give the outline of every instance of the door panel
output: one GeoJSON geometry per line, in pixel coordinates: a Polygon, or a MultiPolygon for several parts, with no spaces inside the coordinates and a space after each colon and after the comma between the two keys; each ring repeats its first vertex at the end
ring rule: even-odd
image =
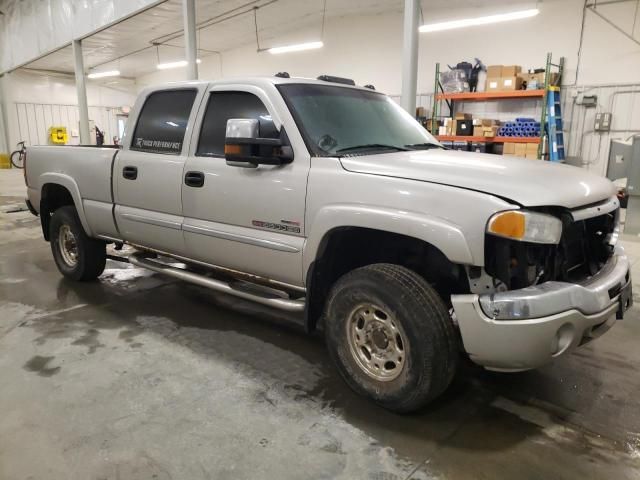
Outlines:
{"type": "Polygon", "coordinates": [[[114,194],[116,201],[115,216],[121,237],[130,242],[177,254],[184,254],[184,241],[182,233],[182,193],[183,173],[187,149],[184,144],[190,116],[195,117],[193,105],[198,105],[196,89],[190,89],[158,91],[150,94],[142,108],[129,144],[130,148],[122,151],[117,157],[113,172],[114,194]]]}
{"type": "Polygon", "coordinates": [[[257,168],[241,168],[227,165],[222,154],[224,138],[223,128],[228,118],[261,118],[261,135],[275,135],[280,130],[282,114],[269,100],[261,89],[249,87],[243,87],[232,92],[216,88],[211,99],[204,100],[207,107],[202,113],[198,123],[203,125],[202,139],[194,132],[192,153],[186,160],[185,171],[204,172],[204,181],[201,187],[195,188],[183,184],[183,203],[185,247],[192,258],[234,269],[259,275],[298,286],[302,285],[302,246],[304,242],[304,216],[309,157],[306,151],[294,151],[294,162],[280,166],[261,165],[257,168]],[[231,93],[227,101],[220,101],[222,93],[231,93]],[[217,119],[207,118],[207,113],[218,115],[217,119]],[[206,145],[198,151],[196,145],[206,145]],[[243,98],[239,93],[251,96],[243,98]]]}

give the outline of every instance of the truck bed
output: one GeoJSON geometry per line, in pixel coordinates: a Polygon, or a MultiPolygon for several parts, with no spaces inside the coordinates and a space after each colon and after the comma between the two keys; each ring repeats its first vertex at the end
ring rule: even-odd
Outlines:
{"type": "Polygon", "coordinates": [[[79,214],[87,231],[97,236],[108,235],[117,235],[112,215],[113,195],[111,183],[113,163],[118,150],[116,146],[33,146],[27,148],[26,179],[32,206],[36,211],[40,211],[39,199],[44,185],[48,183],[56,183],[67,188],[76,201],[80,201],[82,211],[79,214]]]}

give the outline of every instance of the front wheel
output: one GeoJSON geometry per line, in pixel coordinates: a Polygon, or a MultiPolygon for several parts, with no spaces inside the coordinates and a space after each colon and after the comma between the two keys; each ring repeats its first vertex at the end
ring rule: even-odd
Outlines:
{"type": "Polygon", "coordinates": [[[66,277],[76,281],[86,281],[95,279],[103,272],[106,264],[106,243],[90,238],[86,235],[74,206],[66,206],[55,210],[50,222],[49,238],[53,256],[59,271],[66,277]]]}
{"type": "Polygon", "coordinates": [[[23,152],[19,150],[17,150],[12,153],[10,157],[11,164],[16,168],[20,169],[24,168],[24,159],[23,152]]]}
{"type": "Polygon", "coordinates": [[[344,379],[356,392],[369,397],[385,408],[398,412],[409,412],[419,409],[439,395],[448,387],[455,373],[458,359],[458,338],[447,308],[435,290],[419,275],[404,267],[391,264],[374,264],[351,271],[339,279],[333,287],[326,305],[325,318],[325,334],[329,352],[344,379]]]}

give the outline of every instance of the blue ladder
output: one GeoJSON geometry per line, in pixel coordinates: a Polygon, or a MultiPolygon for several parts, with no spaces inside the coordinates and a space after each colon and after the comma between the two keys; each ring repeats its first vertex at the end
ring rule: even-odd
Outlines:
{"type": "Polygon", "coordinates": [[[563,162],[565,158],[564,139],[563,139],[561,110],[560,91],[559,87],[549,86],[547,93],[547,125],[549,152],[549,160],[555,162],[563,162]]]}

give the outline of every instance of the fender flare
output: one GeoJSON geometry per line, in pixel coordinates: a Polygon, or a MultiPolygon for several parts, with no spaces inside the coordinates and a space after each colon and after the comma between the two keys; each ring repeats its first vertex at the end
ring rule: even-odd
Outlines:
{"type": "Polygon", "coordinates": [[[88,236],[91,236],[91,230],[87,221],[81,194],[77,183],[71,176],[60,173],[49,172],[41,175],[39,178],[40,193],[46,184],[56,184],[65,187],[70,193],[83,228],[85,232],[88,236]]]}
{"type": "Polygon", "coordinates": [[[303,278],[307,278],[310,266],[316,259],[320,247],[333,230],[344,227],[360,227],[400,234],[421,240],[437,248],[453,263],[473,265],[474,259],[466,239],[463,229],[459,226],[445,219],[416,212],[401,210],[350,204],[342,205],[338,204],[324,207],[317,213],[312,221],[312,226],[305,244],[303,252],[303,278]]]}

